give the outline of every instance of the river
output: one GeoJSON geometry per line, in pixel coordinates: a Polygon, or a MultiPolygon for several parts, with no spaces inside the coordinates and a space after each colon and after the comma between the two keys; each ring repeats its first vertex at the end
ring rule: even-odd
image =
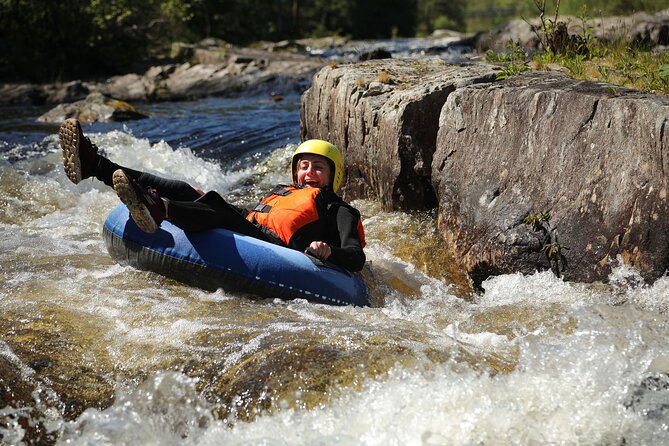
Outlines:
{"type": "MultiPolygon", "coordinates": [[[[92,179],[71,185],[63,172],[55,125],[35,124],[41,108],[9,108],[0,110],[0,374],[0,435],[2,444],[133,445],[359,445],[666,444],[669,440],[669,278],[645,286],[635,271],[625,267],[615,270],[606,284],[569,284],[547,272],[489,278],[480,293],[473,293],[439,250],[432,213],[384,212],[375,201],[354,201],[362,213],[367,235],[368,279],[377,303],[373,308],[332,307],[303,301],[261,300],[218,291],[207,292],[112,262],[101,239],[101,223],[118,201],[114,192],[92,179]]],[[[86,125],[85,130],[108,156],[119,163],[215,189],[237,204],[250,204],[270,186],[287,178],[288,159],[299,138],[299,95],[273,100],[264,97],[214,98],[190,102],[143,105],[151,119],[124,123],[86,125]]]]}

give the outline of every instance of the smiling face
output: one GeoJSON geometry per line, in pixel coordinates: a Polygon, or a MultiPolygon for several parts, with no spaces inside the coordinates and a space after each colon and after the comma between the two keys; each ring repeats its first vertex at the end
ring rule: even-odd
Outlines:
{"type": "Polygon", "coordinates": [[[330,164],[326,158],[320,155],[308,154],[301,155],[295,167],[296,171],[295,173],[298,185],[309,187],[323,187],[331,184],[332,172],[330,164]]]}

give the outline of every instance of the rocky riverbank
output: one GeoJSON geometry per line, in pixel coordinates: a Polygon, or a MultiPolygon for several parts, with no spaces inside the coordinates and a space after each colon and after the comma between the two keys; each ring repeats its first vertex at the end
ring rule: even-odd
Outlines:
{"type": "MultiPolygon", "coordinates": [[[[323,58],[308,54],[302,45],[287,43],[274,44],[259,48],[246,48],[229,45],[215,39],[208,39],[195,45],[177,43],[173,45],[171,56],[160,63],[135,72],[100,80],[76,81],[49,84],[9,83],[0,86],[0,105],[11,105],[26,104],[37,105],[71,103],[82,100],[92,93],[98,93],[110,98],[134,103],[149,101],[174,101],[221,95],[231,95],[263,87],[277,95],[287,91],[304,90],[315,71],[327,63],[323,58]]],[[[318,42],[324,47],[342,45],[338,39],[318,42]]]]}
{"type": "Polygon", "coordinates": [[[603,84],[575,80],[559,73],[543,72],[528,73],[497,82],[497,67],[484,64],[449,65],[438,59],[417,61],[391,59],[323,69],[314,77],[312,87],[304,94],[302,108],[302,138],[326,138],[344,150],[348,167],[345,197],[377,197],[386,208],[411,210],[438,206],[438,227],[445,243],[435,248],[449,251],[477,284],[492,274],[552,269],[569,280],[589,282],[606,279],[614,266],[622,262],[636,267],[649,282],[663,275],[669,266],[668,188],[669,100],[666,96],[616,88],[603,84]]]}

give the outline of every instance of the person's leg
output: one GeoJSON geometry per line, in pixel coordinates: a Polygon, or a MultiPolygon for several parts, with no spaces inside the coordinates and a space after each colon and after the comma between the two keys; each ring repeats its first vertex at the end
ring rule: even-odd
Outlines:
{"type": "Polygon", "coordinates": [[[95,170],[99,160],[98,149],[95,145],[91,143],[90,139],[84,136],[79,123],[76,119],[66,119],[60,127],[59,132],[60,145],[62,150],[63,158],[63,163],[66,174],[73,183],[77,184],[83,179],[93,176],[95,170]]]}
{"type": "Polygon", "coordinates": [[[113,175],[119,168],[123,170],[143,187],[149,187],[155,189],[162,197],[175,200],[190,201],[198,199],[203,194],[185,182],[177,180],[166,179],[147,173],[121,166],[98,154],[98,148],[84,135],[79,122],[75,119],[68,119],[61,126],[59,132],[61,146],[63,154],[63,162],[66,173],[69,179],[76,184],[82,180],[93,176],[110,187],[114,187],[113,175]]]}
{"type": "Polygon", "coordinates": [[[247,235],[265,241],[274,242],[267,235],[243,216],[239,209],[230,204],[216,192],[210,191],[196,201],[179,201],[169,200],[168,204],[167,219],[177,226],[187,231],[200,231],[217,228],[224,228],[240,234],[247,235]]]}
{"type": "Polygon", "coordinates": [[[151,233],[155,232],[163,220],[167,220],[185,231],[201,231],[218,228],[223,228],[266,241],[273,242],[270,238],[252,223],[247,220],[238,209],[226,202],[218,193],[211,191],[195,201],[190,200],[184,201],[168,199],[163,200],[154,189],[144,187],[135,180],[123,169],[118,169],[113,175],[113,183],[119,197],[128,208],[133,219],[141,230],[151,233]]]}
{"type": "Polygon", "coordinates": [[[113,179],[114,172],[118,170],[122,170],[131,178],[144,188],[150,188],[155,190],[160,196],[171,200],[190,201],[196,200],[202,196],[202,193],[184,181],[164,178],[149,173],[128,168],[115,163],[99,155],[99,162],[95,171],[95,177],[107,185],[116,188],[113,179]]]}
{"type": "Polygon", "coordinates": [[[113,173],[112,178],[113,186],[119,198],[127,207],[133,220],[142,231],[149,233],[155,232],[166,216],[167,202],[156,193],[155,189],[143,187],[130,177],[126,171],[122,169],[118,169],[113,173]]]}
{"type": "Polygon", "coordinates": [[[167,219],[182,229],[189,231],[200,231],[216,228],[224,228],[245,235],[272,242],[269,237],[244,217],[238,209],[228,203],[217,192],[202,193],[183,181],[167,179],[119,165],[97,153],[99,149],[84,135],[78,120],[68,119],[61,126],[59,133],[66,174],[70,180],[76,184],[82,180],[93,176],[107,185],[114,188],[122,202],[127,206],[134,220],[144,232],[155,232],[162,221],[167,219]]]}

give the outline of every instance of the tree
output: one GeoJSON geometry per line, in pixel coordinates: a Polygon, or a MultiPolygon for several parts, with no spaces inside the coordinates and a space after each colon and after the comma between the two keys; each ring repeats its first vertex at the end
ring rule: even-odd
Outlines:
{"type": "Polygon", "coordinates": [[[418,3],[417,29],[420,34],[430,34],[436,29],[449,29],[463,31],[465,27],[465,11],[466,7],[465,0],[420,0],[418,3]]]}
{"type": "Polygon", "coordinates": [[[46,0],[0,0],[0,37],[3,69],[0,74],[4,77],[22,78],[36,82],[48,80],[65,79],[126,70],[133,63],[146,57],[150,48],[168,44],[178,35],[187,31],[184,23],[189,19],[189,6],[185,0],[149,0],[141,2],[130,0],[69,0],[65,2],[46,0]]]}
{"type": "Polygon", "coordinates": [[[395,36],[411,36],[415,35],[416,23],[417,0],[371,0],[355,2],[352,12],[352,36],[355,38],[387,38],[395,36]]]}
{"type": "Polygon", "coordinates": [[[3,76],[16,77],[21,76],[33,81],[66,76],[71,73],[84,71],[91,53],[87,43],[92,29],[89,16],[86,11],[87,0],[73,0],[68,2],[34,1],[0,0],[0,40],[5,46],[1,48],[3,72],[3,76]]]}

